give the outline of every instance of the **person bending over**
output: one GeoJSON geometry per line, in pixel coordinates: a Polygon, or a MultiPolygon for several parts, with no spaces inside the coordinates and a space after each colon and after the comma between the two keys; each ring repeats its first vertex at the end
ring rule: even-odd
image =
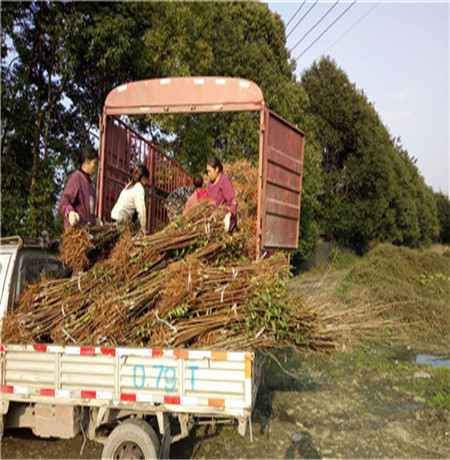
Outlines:
{"type": "Polygon", "coordinates": [[[126,224],[132,221],[134,214],[137,213],[138,219],[140,224],[141,230],[145,232],[147,224],[145,198],[145,192],[144,188],[147,184],[150,176],[149,171],[144,165],[138,165],[133,173],[131,182],[127,184],[120,194],[117,202],[111,212],[111,218],[117,222],[126,224]]]}

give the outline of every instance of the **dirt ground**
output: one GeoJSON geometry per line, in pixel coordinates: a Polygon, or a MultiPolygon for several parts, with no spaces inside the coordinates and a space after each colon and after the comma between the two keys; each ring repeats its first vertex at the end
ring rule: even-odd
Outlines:
{"type": "MultiPolygon", "coordinates": [[[[250,439],[249,429],[244,439],[239,435],[236,426],[196,426],[189,438],[172,445],[170,458],[271,458],[275,459],[336,458],[450,458],[450,369],[415,365],[411,363],[416,352],[427,352],[426,343],[420,350],[391,344],[378,344],[352,349],[342,349],[328,356],[311,353],[294,354],[288,351],[279,352],[278,357],[285,370],[295,375],[295,379],[283,372],[273,360],[268,359],[264,371],[264,379],[259,391],[252,419],[253,443],[250,439]]],[[[83,439],[81,435],[69,441],[37,439],[28,431],[6,431],[1,444],[1,458],[60,459],[101,458],[102,446],[83,439]]],[[[319,285],[321,294],[325,291],[323,277],[293,279],[291,289],[315,292],[319,285]]],[[[329,276],[330,282],[335,283],[342,279],[342,274],[329,276]]]]}

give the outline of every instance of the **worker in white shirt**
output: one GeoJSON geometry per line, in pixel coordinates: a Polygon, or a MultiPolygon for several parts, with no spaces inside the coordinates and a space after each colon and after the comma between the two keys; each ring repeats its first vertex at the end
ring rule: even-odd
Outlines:
{"type": "Polygon", "coordinates": [[[140,223],[141,231],[145,232],[147,221],[146,216],[145,193],[144,187],[146,186],[149,180],[149,170],[143,165],[138,165],[133,173],[131,182],[127,184],[120,194],[117,202],[111,212],[111,216],[118,224],[127,224],[131,222],[136,211],[140,223]]]}

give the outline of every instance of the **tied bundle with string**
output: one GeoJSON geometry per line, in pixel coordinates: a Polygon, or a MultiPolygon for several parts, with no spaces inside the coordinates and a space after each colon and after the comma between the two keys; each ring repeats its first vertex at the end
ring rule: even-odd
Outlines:
{"type": "Polygon", "coordinates": [[[113,302],[115,311],[121,310],[116,305],[123,305],[131,308],[138,312],[150,308],[162,288],[161,282],[164,278],[162,271],[170,263],[181,258],[197,249],[204,261],[228,252],[236,240],[223,232],[223,224],[214,217],[204,218],[210,211],[210,204],[206,202],[194,207],[191,212],[181,217],[166,227],[165,230],[149,236],[124,234],[109,258],[97,263],[87,271],[71,279],[55,280],[45,280],[40,283],[29,286],[21,298],[17,316],[19,320],[21,333],[17,334],[17,330],[9,330],[8,324],[16,323],[13,315],[7,319],[2,330],[3,339],[11,338],[16,341],[20,334],[35,342],[50,341],[61,342],[68,337],[73,341],[89,339],[90,327],[97,323],[101,312],[113,302]]]}
{"type": "Polygon", "coordinates": [[[106,225],[86,226],[71,226],[66,229],[63,235],[60,250],[60,257],[65,266],[70,268],[76,272],[82,271],[90,267],[100,260],[108,257],[109,253],[119,238],[120,234],[116,224],[104,224],[106,225]]]}
{"type": "Polygon", "coordinates": [[[29,286],[22,297],[17,312],[5,319],[2,334],[3,342],[83,344],[119,346],[157,346],[214,347],[216,340],[223,348],[229,348],[225,341],[232,338],[231,347],[273,345],[275,341],[266,334],[253,331],[246,315],[249,298],[254,303],[261,283],[286,275],[288,268],[285,257],[255,263],[239,256],[245,240],[239,234],[229,236],[223,229],[222,220],[215,215],[206,218],[210,210],[210,203],[203,201],[170,224],[161,232],[147,236],[124,233],[109,257],[74,278],[62,280],[45,280],[38,284],[29,286]]]}

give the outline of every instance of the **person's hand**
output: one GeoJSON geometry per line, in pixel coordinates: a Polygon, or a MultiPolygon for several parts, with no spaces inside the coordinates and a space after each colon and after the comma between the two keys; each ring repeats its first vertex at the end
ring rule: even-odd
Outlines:
{"type": "Polygon", "coordinates": [[[101,226],[103,226],[103,222],[100,218],[96,217],[96,225],[101,226]]]}
{"type": "Polygon", "coordinates": [[[69,215],[68,216],[69,224],[72,226],[74,226],[79,222],[80,218],[80,217],[78,213],[74,211],[70,211],[69,215]]]}
{"type": "Polygon", "coordinates": [[[231,218],[231,216],[229,212],[225,217],[224,219],[224,223],[225,231],[228,232],[230,228],[231,218]]]}

